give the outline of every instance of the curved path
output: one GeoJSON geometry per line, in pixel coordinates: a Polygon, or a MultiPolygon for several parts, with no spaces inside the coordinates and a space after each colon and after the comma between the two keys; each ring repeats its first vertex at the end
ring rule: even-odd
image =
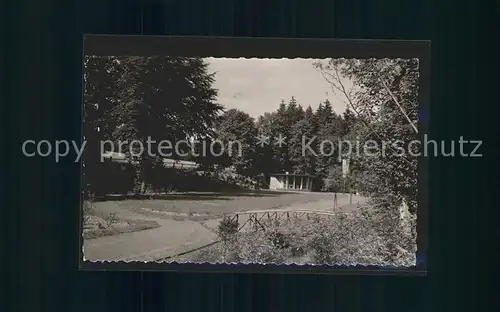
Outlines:
{"type": "Polygon", "coordinates": [[[84,243],[84,256],[85,260],[96,261],[150,261],[161,258],[180,253],[188,249],[207,244],[215,240],[216,235],[196,222],[192,221],[179,221],[152,217],[148,217],[130,212],[120,211],[118,214],[121,218],[151,220],[158,222],[160,227],[148,230],[133,232],[87,240],[84,243]]]}

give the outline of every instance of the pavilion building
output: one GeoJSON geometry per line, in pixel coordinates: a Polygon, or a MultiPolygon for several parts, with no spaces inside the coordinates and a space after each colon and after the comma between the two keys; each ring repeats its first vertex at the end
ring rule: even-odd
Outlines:
{"type": "Polygon", "coordinates": [[[275,173],[270,175],[270,180],[269,189],[274,190],[280,190],[303,191],[312,191],[314,179],[314,176],[305,174],[292,174],[288,173],[275,173]]]}

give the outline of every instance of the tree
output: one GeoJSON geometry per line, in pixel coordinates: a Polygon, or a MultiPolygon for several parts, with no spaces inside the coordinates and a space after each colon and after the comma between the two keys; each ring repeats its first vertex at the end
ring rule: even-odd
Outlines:
{"type": "Polygon", "coordinates": [[[314,114],[312,108],[309,106],[306,110],[302,119],[295,123],[291,130],[290,148],[289,149],[290,158],[293,168],[293,172],[300,174],[309,174],[311,175],[315,173],[316,162],[316,158],[314,154],[307,150],[303,149],[305,141],[306,143],[315,136],[317,127],[315,123],[314,114]]]}
{"type": "Polygon", "coordinates": [[[192,148],[193,152],[189,154],[188,160],[194,161],[200,166],[199,169],[205,171],[211,171],[217,174],[223,169],[231,165],[232,161],[227,149],[227,145],[221,144],[217,137],[213,138],[209,137],[202,140],[192,142],[192,148]]]}
{"type": "Polygon", "coordinates": [[[351,133],[356,123],[356,116],[348,106],[342,115],[342,117],[341,136],[344,137],[351,133]]]}
{"type": "Polygon", "coordinates": [[[255,127],[254,120],[251,116],[244,112],[236,109],[230,109],[223,115],[217,127],[218,139],[224,143],[230,157],[237,173],[252,176],[256,174],[255,169],[255,150],[257,131],[255,127]]]}
{"type": "Polygon", "coordinates": [[[116,90],[114,83],[118,78],[119,73],[116,69],[117,63],[115,57],[106,57],[86,56],[84,59],[84,85],[83,108],[83,134],[85,142],[85,150],[83,156],[83,181],[85,190],[99,196],[104,190],[102,175],[105,171],[108,164],[105,164],[100,161],[101,157],[100,144],[99,142],[111,138],[112,129],[116,127],[116,123],[110,116],[110,111],[113,107],[116,90]]]}
{"type": "Polygon", "coordinates": [[[331,104],[328,99],[319,104],[318,110],[317,108],[316,115],[317,121],[319,125],[324,125],[329,123],[332,122],[334,112],[331,104]]]}
{"type": "Polygon", "coordinates": [[[302,106],[298,104],[294,96],[292,96],[286,108],[287,122],[288,126],[290,127],[297,122],[303,119],[304,117],[304,112],[302,106]]]}
{"type": "Polygon", "coordinates": [[[342,118],[334,112],[331,103],[326,99],[318,108],[316,112],[315,118],[318,124],[318,127],[316,132],[317,138],[316,142],[318,155],[316,170],[316,174],[320,179],[321,181],[327,178],[332,167],[340,165],[338,164],[339,156],[338,143],[342,137],[341,129],[342,125],[342,118]]]}
{"type": "MultiPolygon", "coordinates": [[[[418,160],[407,152],[403,152],[389,143],[401,142],[398,147],[407,149],[410,142],[418,139],[416,125],[418,121],[418,59],[413,59],[331,59],[326,64],[320,63],[315,64],[336,93],[344,97],[346,102],[355,115],[358,124],[363,124],[356,131],[361,140],[373,139],[381,145],[385,144],[389,147],[377,156],[370,156],[362,155],[353,160],[358,170],[370,173],[370,184],[363,187],[370,190],[372,198],[384,200],[385,206],[394,211],[399,206],[402,200],[407,203],[412,213],[416,213],[417,205],[417,166],[418,160]],[[348,89],[343,82],[347,79],[352,80],[353,88],[348,89]],[[387,206],[387,197],[395,200],[387,206]]],[[[351,133],[356,130],[350,129],[351,133]]]]}
{"type": "Polygon", "coordinates": [[[287,106],[284,100],[282,100],[273,120],[272,135],[272,143],[279,143],[274,146],[274,152],[278,161],[278,166],[277,171],[284,171],[288,172],[294,170],[290,153],[293,148],[291,139],[293,134],[293,126],[304,118],[304,111],[300,104],[298,104],[294,96],[292,96],[287,106]]]}
{"type": "MultiPolygon", "coordinates": [[[[158,142],[167,140],[171,142],[192,137],[202,137],[209,136],[213,131],[213,124],[222,107],[214,101],[218,93],[212,86],[215,77],[207,71],[207,65],[201,58],[189,58],[156,56],[154,57],[123,57],[101,58],[96,72],[106,72],[103,79],[97,84],[89,87],[89,98],[96,97],[109,105],[99,108],[105,131],[113,140],[125,143],[123,152],[129,156],[136,153],[138,163],[136,181],[140,188],[140,192],[144,191],[148,172],[157,164],[162,162],[160,155],[156,151],[158,142]],[[149,139],[153,154],[140,153],[139,148],[130,145],[132,140],[138,140],[144,144],[149,139]],[[103,92],[103,86],[112,86],[113,92],[103,92]]],[[[173,158],[178,156],[174,153],[173,158]]]]}
{"type": "Polygon", "coordinates": [[[328,173],[324,181],[323,187],[325,191],[334,192],[340,192],[345,191],[343,187],[343,183],[342,170],[340,166],[333,166],[329,168],[328,173]]]}
{"type": "Polygon", "coordinates": [[[271,139],[270,143],[274,145],[276,139],[285,139],[284,144],[279,145],[275,145],[273,149],[273,153],[277,161],[277,166],[276,171],[279,172],[286,171],[290,171],[291,169],[289,158],[287,142],[286,142],[289,138],[289,133],[290,129],[289,124],[289,115],[286,103],[282,100],[276,112],[273,120],[272,127],[271,139]]]}
{"type": "Polygon", "coordinates": [[[269,140],[266,142],[257,142],[255,149],[256,153],[255,164],[255,170],[263,175],[264,181],[268,182],[269,178],[269,174],[277,171],[277,167],[279,166],[280,160],[272,142],[273,138],[272,137],[274,132],[273,128],[276,117],[276,112],[271,113],[267,112],[260,116],[259,117],[255,125],[258,135],[269,140]]]}
{"type": "MultiPolygon", "coordinates": [[[[122,60],[124,71],[119,82],[122,86],[120,94],[120,101],[114,117],[122,122],[122,126],[116,129],[114,134],[116,139],[140,140],[143,142],[149,139],[156,142],[168,140],[172,142],[193,137],[201,138],[209,136],[212,132],[213,124],[222,107],[215,102],[217,92],[212,86],[215,77],[207,72],[207,64],[199,58],[159,57],[127,57],[122,60]]],[[[147,177],[147,173],[155,162],[162,161],[158,155],[149,155],[142,153],[139,157],[139,164],[137,170],[137,178],[143,185],[147,177]]],[[[174,152],[174,158],[179,157],[174,152]]],[[[144,187],[140,187],[143,193],[144,187]]]]}

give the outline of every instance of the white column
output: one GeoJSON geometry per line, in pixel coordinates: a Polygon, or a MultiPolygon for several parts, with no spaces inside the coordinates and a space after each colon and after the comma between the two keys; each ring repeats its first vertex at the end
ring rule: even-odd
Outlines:
{"type": "Polygon", "coordinates": [[[285,189],[288,189],[289,181],[288,175],[285,175],[285,189]]]}
{"type": "Polygon", "coordinates": [[[296,177],[297,176],[293,175],[293,189],[295,189],[296,185],[296,177]]]}
{"type": "Polygon", "coordinates": [[[305,177],[301,176],[301,180],[300,189],[303,190],[303,185],[304,187],[303,182],[304,178],[305,177]]]}

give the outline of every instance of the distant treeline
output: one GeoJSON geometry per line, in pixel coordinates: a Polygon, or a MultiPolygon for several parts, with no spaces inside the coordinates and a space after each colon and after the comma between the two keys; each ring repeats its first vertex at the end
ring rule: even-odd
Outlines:
{"type": "Polygon", "coordinates": [[[349,108],[342,114],[337,114],[328,100],[321,102],[315,111],[309,106],[304,109],[293,96],[287,103],[283,99],[274,111],[266,113],[255,120],[245,112],[235,109],[231,109],[225,112],[217,123],[217,138],[225,142],[237,139],[243,146],[243,152],[240,156],[235,150],[227,163],[231,164],[238,173],[249,176],[263,175],[267,182],[269,174],[287,172],[292,173],[313,175],[317,177],[315,185],[316,190],[339,190],[344,185],[339,171],[331,171],[340,168],[340,151],[334,146],[326,144],[326,148],[320,149],[321,141],[328,140],[335,142],[346,138],[356,123],[356,117],[349,108]],[[258,138],[265,137],[267,141],[264,145],[258,138]],[[327,180],[330,175],[333,181],[327,180]],[[307,144],[308,149],[304,149],[307,144]]]}

